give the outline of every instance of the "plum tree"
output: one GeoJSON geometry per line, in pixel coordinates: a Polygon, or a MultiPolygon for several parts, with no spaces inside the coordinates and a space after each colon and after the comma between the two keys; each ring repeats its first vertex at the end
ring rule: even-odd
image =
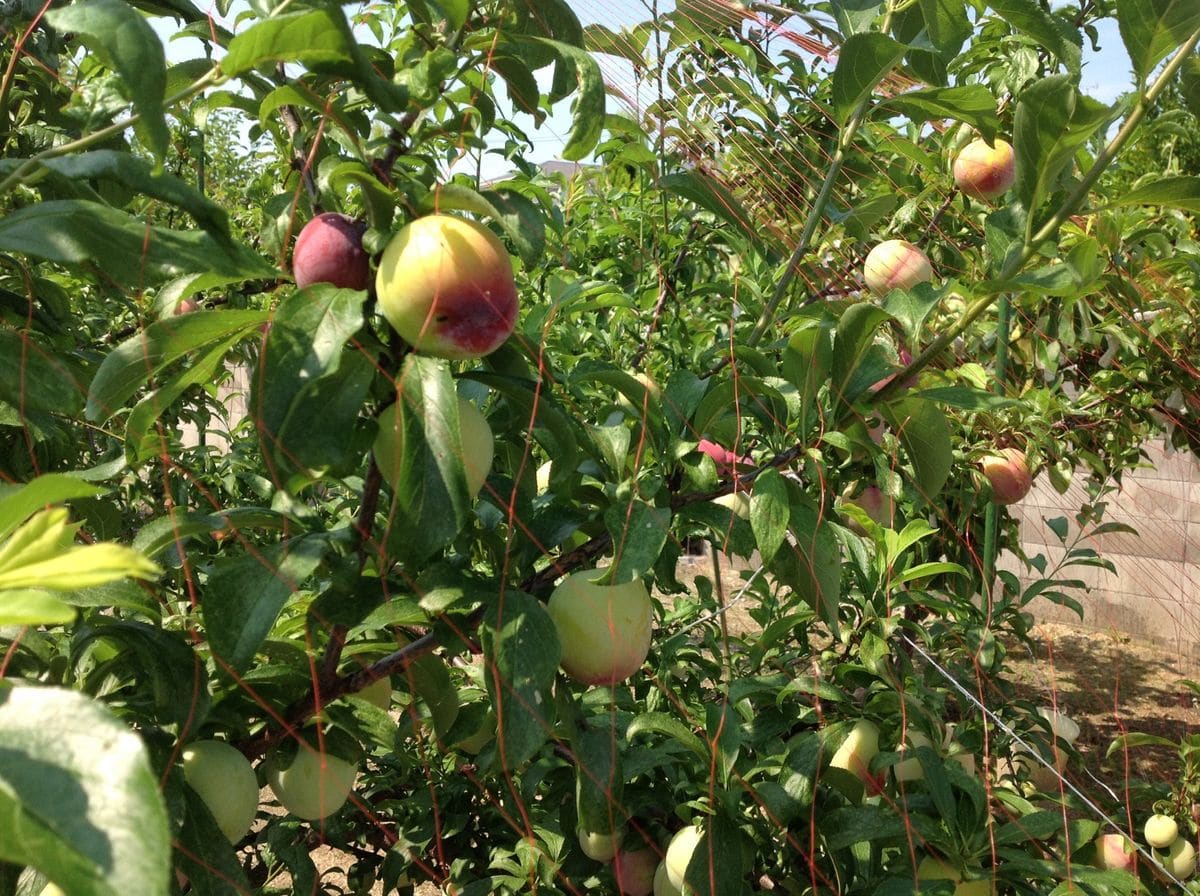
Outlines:
{"type": "Polygon", "coordinates": [[[917,246],[905,240],[893,239],[879,243],[868,253],[864,266],[864,279],[868,288],[877,295],[885,295],[893,289],[910,289],[920,283],[932,280],[932,268],[928,258],[917,246]]]}
{"type": "Polygon", "coordinates": [[[181,753],[181,765],[186,783],[205,803],[221,831],[232,844],[240,841],[250,829],[256,815],[259,799],[259,787],[255,773],[248,759],[230,744],[214,740],[193,741],[181,753]]]}
{"type": "Polygon", "coordinates": [[[328,212],[318,215],[305,224],[296,240],[292,262],[293,277],[298,287],[303,288],[315,283],[328,283],[338,287],[359,290],[367,289],[370,282],[370,259],[363,246],[364,224],[343,214],[328,212]]]}
{"type": "Polygon", "coordinates": [[[581,827],[577,831],[577,835],[580,846],[585,855],[596,861],[605,862],[612,860],[616,854],[620,839],[618,834],[588,831],[581,827]]]}
{"type": "Polygon", "coordinates": [[[848,771],[865,784],[874,781],[870,771],[870,763],[879,751],[879,730],[877,725],[869,719],[859,719],[835,752],[830,761],[830,767],[848,771]]]}
{"type": "Polygon", "coordinates": [[[1032,486],[1032,475],[1024,452],[1016,448],[1005,448],[983,457],[981,464],[984,475],[990,483],[992,491],[992,500],[1001,505],[1010,505],[1021,501],[1028,493],[1032,486]]]}
{"type": "Polygon", "coordinates": [[[347,800],[357,774],[357,765],[324,750],[319,750],[305,742],[294,745],[295,755],[289,759],[290,749],[271,754],[265,763],[267,783],[282,806],[292,815],[308,821],[324,818],[340,809],[347,800]]]}
{"type": "MultiPolygon", "coordinates": [[[[473,403],[459,395],[458,400],[458,412],[463,468],[469,494],[472,498],[478,494],[490,472],[494,457],[494,436],[486,418],[473,403]]],[[[395,489],[398,485],[405,463],[404,446],[405,406],[402,401],[397,401],[383,410],[379,416],[379,429],[373,445],[374,458],[384,479],[395,489]]]]}
{"type": "Polygon", "coordinates": [[[590,685],[611,685],[623,681],[639,669],[649,653],[653,620],[653,607],[645,584],[639,579],[616,585],[603,584],[596,581],[605,574],[603,570],[585,570],[569,575],[555,588],[547,604],[547,611],[554,622],[562,649],[561,666],[565,673],[579,682],[590,685]]]}
{"type": "Polygon", "coordinates": [[[997,198],[1009,190],[1015,181],[1015,156],[1013,148],[1007,141],[997,138],[991,146],[982,139],[974,140],[959,153],[953,164],[953,174],[956,186],[965,194],[974,198],[989,200],[997,198]]]}
{"type": "Polygon", "coordinates": [[[634,850],[618,850],[612,861],[612,872],[621,896],[649,896],[653,889],[655,873],[659,863],[659,857],[653,849],[641,848],[634,850]]]}
{"type": "Polygon", "coordinates": [[[398,334],[419,352],[439,357],[462,360],[481,357],[494,351],[510,336],[516,323],[518,300],[511,260],[502,242],[482,224],[450,215],[434,214],[413,220],[393,237],[382,254],[376,276],[376,290],[381,312],[398,334]]]}

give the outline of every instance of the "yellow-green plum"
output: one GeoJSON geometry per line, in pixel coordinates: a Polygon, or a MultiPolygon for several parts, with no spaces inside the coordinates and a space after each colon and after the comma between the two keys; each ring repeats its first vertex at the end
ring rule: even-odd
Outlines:
{"type": "Polygon", "coordinates": [[[845,739],[835,752],[830,761],[830,767],[846,770],[860,779],[864,784],[873,783],[873,778],[870,771],[870,764],[879,751],[879,728],[872,720],[860,719],[855,724],[845,739]]]}
{"type": "Polygon", "coordinates": [[[393,691],[391,676],[384,676],[363,688],[354,695],[381,709],[386,710],[390,709],[393,691]]]}
{"type": "Polygon", "coordinates": [[[1013,148],[1007,141],[997,138],[991,146],[982,139],[974,140],[959,153],[953,164],[953,174],[956,186],[965,194],[974,198],[990,200],[997,198],[1009,190],[1015,181],[1015,156],[1013,148]]]}
{"type": "Polygon", "coordinates": [[[619,850],[614,857],[612,863],[612,872],[621,896],[648,896],[653,890],[655,873],[659,863],[659,857],[653,849],[641,848],[634,850],[619,850]]]}
{"type": "Polygon", "coordinates": [[[713,499],[714,503],[730,510],[741,519],[749,520],[750,514],[750,496],[744,491],[737,491],[719,496],[713,499]]]}
{"type": "Polygon", "coordinates": [[[1197,853],[1193,844],[1186,838],[1178,837],[1167,850],[1163,862],[1164,866],[1176,877],[1182,880],[1190,877],[1195,873],[1197,866],[1197,853]]]}
{"type": "Polygon", "coordinates": [[[640,579],[616,585],[599,584],[595,580],[605,574],[603,570],[587,570],[571,574],[556,587],[547,604],[547,610],[555,625],[562,650],[561,667],[572,679],[588,685],[612,685],[625,680],[641,667],[649,653],[653,620],[653,606],[645,585],[640,579]]]}
{"type": "Polygon", "coordinates": [[[682,896],[682,888],[676,886],[671,882],[666,862],[664,859],[657,867],[652,883],[654,896],[682,896]]]}
{"type": "Polygon", "coordinates": [[[1179,836],[1179,827],[1177,821],[1170,816],[1162,814],[1154,814],[1146,821],[1143,831],[1146,843],[1153,848],[1162,849],[1168,849],[1179,836]]]}
{"type": "Polygon", "coordinates": [[[381,312],[400,336],[420,353],[456,360],[479,358],[496,350],[511,335],[517,319],[518,299],[510,256],[497,236],[480,223],[450,215],[435,214],[413,220],[393,237],[382,254],[376,276],[376,291],[381,312]]]}
{"type": "MultiPolygon", "coordinates": [[[[922,780],[925,775],[919,759],[915,756],[901,760],[893,766],[893,774],[896,782],[908,782],[922,780]]],[[[909,730],[907,739],[908,746],[901,745],[899,752],[904,754],[919,747],[933,747],[932,740],[920,730],[909,730]]]]}
{"type": "Polygon", "coordinates": [[[904,240],[894,239],[881,242],[872,249],[865,260],[864,277],[867,287],[877,295],[885,295],[893,289],[910,289],[920,283],[932,280],[932,270],[928,257],[915,245],[904,240]]]}
{"type": "Polygon", "coordinates": [[[1032,477],[1024,451],[1014,448],[1005,448],[983,458],[981,464],[984,475],[991,485],[993,501],[998,504],[1009,505],[1019,502],[1028,494],[1032,485],[1032,477]]]}
{"type": "MultiPolygon", "coordinates": [[[[490,472],[494,456],[494,436],[486,418],[473,403],[458,395],[459,429],[464,477],[466,481],[469,496],[473,498],[479,493],[490,472]]],[[[404,414],[408,411],[403,401],[397,401],[383,410],[379,417],[379,428],[373,446],[374,458],[384,478],[395,490],[404,466],[404,414]]]]}
{"type": "Polygon", "coordinates": [[[268,784],[281,805],[292,815],[305,820],[317,820],[334,813],[344,805],[352,789],[357,773],[357,766],[337,756],[320,751],[304,742],[297,745],[294,760],[286,766],[283,756],[271,757],[266,764],[268,784]]]}
{"type": "Polygon", "coordinates": [[[1134,845],[1125,835],[1117,833],[1105,833],[1096,838],[1095,845],[1096,853],[1094,863],[1097,867],[1106,870],[1128,870],[1132,868],[1134,861],[1134,845]]]}
{"type": "Polygon", "coordinates": [[[205,803],[221,831],[232,844],[240,841],[250,829],[256,815],[259,797],[259,788],[255,773],[248,759],[230,744],[215,740],[204,740],[191,743],[181,753],[181,766],[186,783],[205,803]]]}
{"type": "Polygon", "coordinates": [[[585,855],[598,862],[606,862],[612,860],[616,854],[619,841],[619,835],[587,831],[581,827],[577,832],[578,840],[581,848],[585,855]]]}
{"type": "Polygon", "coordinates": [[[293,253],[293,276],[297,286],[302,288],[315,283],[327,283],[347,289],[366,290],[370,281],[370,262],[362,242],[366,224],[344,215],[330,212],[317,215],[303,226],[297,238],[293,253]]]}
{"type": "Polygon", "coordinates": [[[686,871],[694,853],[702,838],[702,833],[699,827],[695,825],[688,825],[677,832],[672,838],[667,848],[664,859],[664,863],[668,880],[672,887],[679,891],[683,891],[686,871]]]}
{"type": "Polygon", "coordinates": [[[946,861],[934,856],[925,856],[918,865],[917,874],[917,881],[926,881],[947,880],[955,883],[954,896],[987,896],[994,892],[994,881],[983,878],[968,881],[964,881],[961,874],[946,861]]]}
{"type": "Polygon", "coordinates": [[[66,896],[66,893],[54,883],[47,883],[45,887],[40,892],[39,896],[66,896]]]}

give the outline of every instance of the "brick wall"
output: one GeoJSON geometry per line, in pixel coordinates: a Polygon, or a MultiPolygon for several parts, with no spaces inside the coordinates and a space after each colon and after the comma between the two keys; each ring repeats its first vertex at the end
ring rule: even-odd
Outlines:
{"type": "MultiPolygon", "coordinates": [[[[1121,490],[1108,496],[1105,520],[1129,524],[1139,534],[1113,533],[1090,538],[1081,544],[1093,548],[1117,566],[1115,574],[1096,568],[1072,567],[1068,577],[1083,579],[1090,591],[1074,594],[1086,610],[1082,624],[1074,612],[1039,598],[1028,607],[1039,621],[1064,622],[1157,643],[1191,662],[1200,662],[1200,462],[1190,453],[1166,452],[1160,442],[1145,446],[1152,466],[1126,474],[1121,490]]],[[[1023,547],[1029,556],[1042,552],[1053,565],[1065,551],[1044,520],[1064,516],[1071,522],[1068,543],[1079,534],[1073,517],[1087,495],[1076,483],[1063,495],[1057,494],[1044,475],[1038,477],[1031,495],[1011,509],[1020,521],[1023,547]]],[[[1001,558],[998,566],[1015,571],[1028,581],[1011,556],[1001,558]]]]}

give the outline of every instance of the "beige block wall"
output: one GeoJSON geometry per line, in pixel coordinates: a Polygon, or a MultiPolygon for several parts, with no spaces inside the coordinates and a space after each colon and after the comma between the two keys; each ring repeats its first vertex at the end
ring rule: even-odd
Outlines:
{"type": "MultiPolygon", "coordinates": [[[[1074,612],[1039,598],[1028,607],[1039,621],[1065,622],[1116,635],[1123,635],[1159,644],[1190,662],[1200,662],[1200,462],[1190,453],[1166,452],[1160,442],[1145,446],[1151,466],[1126,474],[1120,491],[1108,496],[1105,521],[1124,523],[1136,529],[1138,534],[1110,533],[1086,539],[1080,546],[1091,547],[1116,565],[1116,574],[1088,567],[1072,567],[1063,575],[1084,580],[1089,590],[1073,593],[1086,612],[1082,623],[1074,612]]],[[[1045,476],[1039,476],[1029,497],[1011,509],[1020,521],[1023,548],[1029,556],[1041,553],[1053,564],[1065,551],[1044,520],[1065,516],[1071,523],[1068,542],[1079,534],[1073,517],[1088,497],[1082,488],[1074,483],[1065,495],[1058,495],[1045,476]]],[[[999,567],[1015,571],[1027,584],[1033,580],[1010,555],[1000,558],[999,567]]]]}

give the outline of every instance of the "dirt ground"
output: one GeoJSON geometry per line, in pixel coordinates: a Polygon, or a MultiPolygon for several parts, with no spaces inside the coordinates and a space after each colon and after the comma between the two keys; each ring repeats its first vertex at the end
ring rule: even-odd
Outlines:
{"type": "MultiPolygon", "coordinates": [[[[1033,654],[1012,648],[1007,661],[1007,675],[1024,697],[1058,706],[1080,724],[1081,734],[1077,745],[1090,771],[1112,782],[1114,769],[1123,774],[1120,761],[1104,770],[1102,760],[1112,740],[1124,732],[1139,731],[1174,739],[1200,730],[1200,695],[1181,684],[1184,679],[1200,680],[1200,669],[1163,648],[1113,634],[1059,624],[1041,624],[1034,628],[1036,649],[1033,654]]],[[[1128,754],[1129,775],[1168,783],[1179,775],[1178,758],[1172,750],[1139,747],[1128,754]]],[[[692,557],[681,560],[680,580],[686,582],[698,575],[713,576],[710,557],[692,557]]],[[[723,563],[720,576],[727,600],[735,598],[743,583],[740,569],[723,563]]],[[[335,886],[342,882],[335,870],[346,858],[329,849],[315,856],[320,869],[329,871],[328,883],[335,886]]],[[[732,606],[728,614],[731,631],[744,633],[755,626],[744,604],[732,606]]],[[[437,896],[438,890],[430,884],[418,888],[417,896],[437,896]]],[[[381,887],[372,896],[382,896],[381,887]]]]}

